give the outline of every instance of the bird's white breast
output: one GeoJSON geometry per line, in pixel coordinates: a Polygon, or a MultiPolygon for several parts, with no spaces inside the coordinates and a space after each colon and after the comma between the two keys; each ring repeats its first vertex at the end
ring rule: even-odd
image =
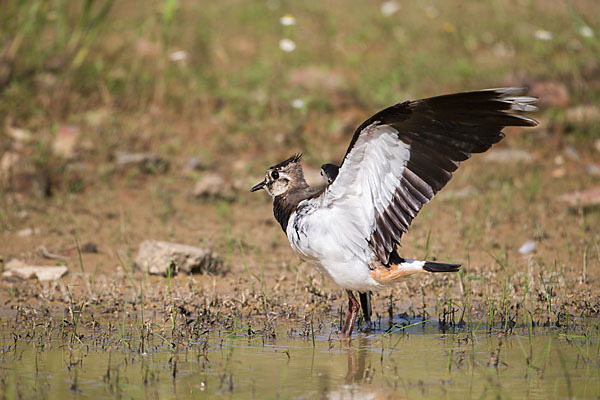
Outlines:
{"type": "Polygon", "coordinates": [[[339,218],[331,208],[323,207],[316,201],[310,200],[301,202],[298,208],[290,217],[286,231],[291,247],[305,260],[313,265],[322,273],[330,278],[339,286],[344,289],[355,290],[363,292],[380,288],[380,284],[371,277],[369,263],[375,256],[365,239],[359,238],[349,238],[347,234],[356,230],[343,225],[361,223],[350,218],[339,218]]]}

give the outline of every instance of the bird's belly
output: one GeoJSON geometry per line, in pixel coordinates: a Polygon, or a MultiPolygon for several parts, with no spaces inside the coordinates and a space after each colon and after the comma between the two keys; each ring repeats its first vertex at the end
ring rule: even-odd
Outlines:
{"type": "Polygon", "coordinates": [[[373,279],[370,273],[369,262],[374,255],[370,249],[352,248],[341,240],[338,232],[329,225],[321,220],[317,223],[311,223],[318,219],[318,216],[303,216],[297,220],[294,212],[291,217],[286,232],[291,246],[302,258],[311,264],[324,275],[329,277],[339,286],[344,289],[363,292],[380,288],[382,285],[373,279]]]}

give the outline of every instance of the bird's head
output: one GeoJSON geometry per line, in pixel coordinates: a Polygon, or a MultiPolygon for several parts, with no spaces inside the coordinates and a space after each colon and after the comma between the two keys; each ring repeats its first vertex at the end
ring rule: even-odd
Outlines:
{"type": "Polygon", "coordinates": [[[264,188],[272,198],[286,193],[293,188],[304,188],[308,187],[304,179],[302,168],[299,162],[303,154],[297,154],[276,165],[269,168],[266,172],[265,179],[251,188],[251,192],[253,192],[264,188]]]}
{"type": "Polygon", "coordinates": [[[331,184],[336,178],[339,172],[339,168],[337,165],[331,164],[323,164],[321,167],[321,176],[326,180],[327,184],[331,184]]]}

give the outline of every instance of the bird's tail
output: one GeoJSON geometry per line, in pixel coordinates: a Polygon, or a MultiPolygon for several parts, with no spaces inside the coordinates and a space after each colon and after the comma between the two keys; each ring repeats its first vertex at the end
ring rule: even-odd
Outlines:
{"type": "Polygon", "coordinates": [[[453,264],[441,263],[437,262],[425,261],[423,266],[423,270],[433,273],[446,272],[458,272],[461,266],[460,264],[453,264]]]}
{"type": "Polygon", "coordinates": [[[384,267],[383,265],[377,266],[371,270],[371,276],[377,281],[383,284],[390,283],[414,274],[423,273],[458,272],[461,266],[460,264],[451,264],[428,261],[413,260],[400,258],[394,263],[384,267]]]}

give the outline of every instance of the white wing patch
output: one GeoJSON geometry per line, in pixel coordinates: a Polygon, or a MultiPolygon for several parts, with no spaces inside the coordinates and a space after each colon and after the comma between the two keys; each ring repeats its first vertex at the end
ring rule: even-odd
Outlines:
{"type": "Polygon", "coordinates": [[[337,178],[326,190],[320,198],[322,207],[326,208],[332,214],[332,220],[352,222],[340,228],[339,234],[347,240],[362,245],[359,250],[364,251],[364,243],[369,240],[376,227],[376,216],[383,213],[393,200],[394,193],[399,185],[402,175],[410,156],[410,145],[400,140],[396,129],[388,125],[376,125],[375,123],[365,128],[354,145],[353,149],[344,161],[337,178]]]}

